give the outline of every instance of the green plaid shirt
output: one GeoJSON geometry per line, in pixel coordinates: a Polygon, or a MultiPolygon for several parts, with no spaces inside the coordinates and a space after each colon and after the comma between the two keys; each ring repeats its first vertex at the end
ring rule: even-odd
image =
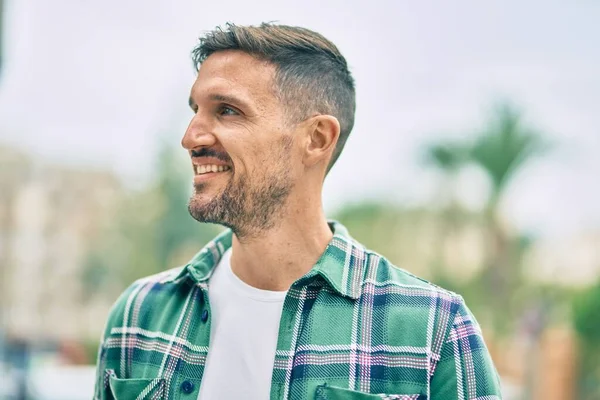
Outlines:
{"type": "MultiPolygon", "coordinates": [[[[337,223],[331,223],[334,234],[324,253],[310,271],[291,286],[284,302],[272,375],[271,399],[420,399],[464,399],[493,400],[501,398],[499,380],[477,323],[460,296],[433,285],[394,266],[383,257],[367,249],[349,237],[345,228],[337,223]]],[[[211,274],[223,254],[231,245],[232,233],[227,230],[206,246],[185,266],[137,281],[124,292],[112,308],[99,351],[95,399],[197,399],[209,347],[211,316],[208,288],[211,274]]]]}

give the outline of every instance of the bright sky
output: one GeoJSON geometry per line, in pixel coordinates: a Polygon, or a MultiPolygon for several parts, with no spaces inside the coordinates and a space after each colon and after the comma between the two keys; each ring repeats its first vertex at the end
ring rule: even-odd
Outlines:
{"type": "MultiPolygon", "coordinates": [[[[533,163],[517,177],[504,204],[506,215],[520,228],[547,236],[560,236],[600,227],[600,54],[600,3],[593,0],[572,2],[507,0],[493,4],[477,1],[432,2],[312,0],[294,3],[271,0],[252,2],[235,0],[217,3],[183,0],[105,0],[100,2],[24,0],[6,0],[5,63],[0,86],[0,139],[55,161],[112,168],[132,181],[146,180],[151,175],[158,133],[178,143],[191,114],[187,109],[188,91],[194,77],[188,54],[201,32],[228,21],[240,24],[273,21],[312,28],[334,41],[347,58],[357,83],[358,104],[356,125],[342,158],[329,176],[324,195],[328,210],[367,197],[383,197],[411,204],[432,198],[436,176],[418,165],[422,147],[436,137],[463,137],[480,127],[496,98],[510,98],[523,107],[527,119],[556,143],[552,154],[533,163]]],[[[461,187],[466,201],[477,203],[479,175],[465,174],[461,187]]]]}

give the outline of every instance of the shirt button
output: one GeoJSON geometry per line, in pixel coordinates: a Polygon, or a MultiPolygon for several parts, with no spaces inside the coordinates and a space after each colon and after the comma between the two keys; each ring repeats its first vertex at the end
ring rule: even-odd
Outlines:
{"type": "Polygon", "coordinates": [[[208,318],[208,309],[207,311],[206,309],[202,312],[201,317],[202,322],[206,322],[208,318]]]}
{"type": "Polygon", "coordinates": [[[194,390],[194,385],[191,381],[185,380],[187,381],[182,382],[181,386],[181,390],[186,394],[189,394],[193,392],[194,390]]]}

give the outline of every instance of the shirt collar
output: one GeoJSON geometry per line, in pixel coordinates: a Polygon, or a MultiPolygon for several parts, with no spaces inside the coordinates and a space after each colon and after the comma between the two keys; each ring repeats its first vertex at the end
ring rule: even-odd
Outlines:
{"type": "MultiPolygon", "coordinates": [[[[366,266],[368,254],[364,247],[351,238],[346,228],[341,224],[335,221],[328,221],[334,235],[324,252],[310,271],[299,280],[307,280],[319,275],[325,280],[334,291],[343,296],[355,299],[360,297],[366,266]]],[[[227,229],[210,242],[199,252],[193,258],[181,271],[181,272],[168,281],[176,281],[187,276],[199,284],[206,284],[223,255],[232,246],[232,231],[227,229]]]]}

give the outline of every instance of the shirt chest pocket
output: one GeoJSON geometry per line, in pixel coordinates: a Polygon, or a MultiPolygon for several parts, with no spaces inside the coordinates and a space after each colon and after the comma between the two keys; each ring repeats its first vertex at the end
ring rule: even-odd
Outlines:
{"type": "Polygon", "coordinates": [[[105,373],[105,396],[104,400],[160,400],[165,399],[165,380],[161,378],[137,379],[123,379],[117,378],[113,370],[107,370],[105,373]]]}
{"type": "Polygon", "coordinates": [[[317,387],[315,394],[315,400],[426,400],[428,397],[418,394],[370,394],[332,386],[322,385],[317,387]]]}

